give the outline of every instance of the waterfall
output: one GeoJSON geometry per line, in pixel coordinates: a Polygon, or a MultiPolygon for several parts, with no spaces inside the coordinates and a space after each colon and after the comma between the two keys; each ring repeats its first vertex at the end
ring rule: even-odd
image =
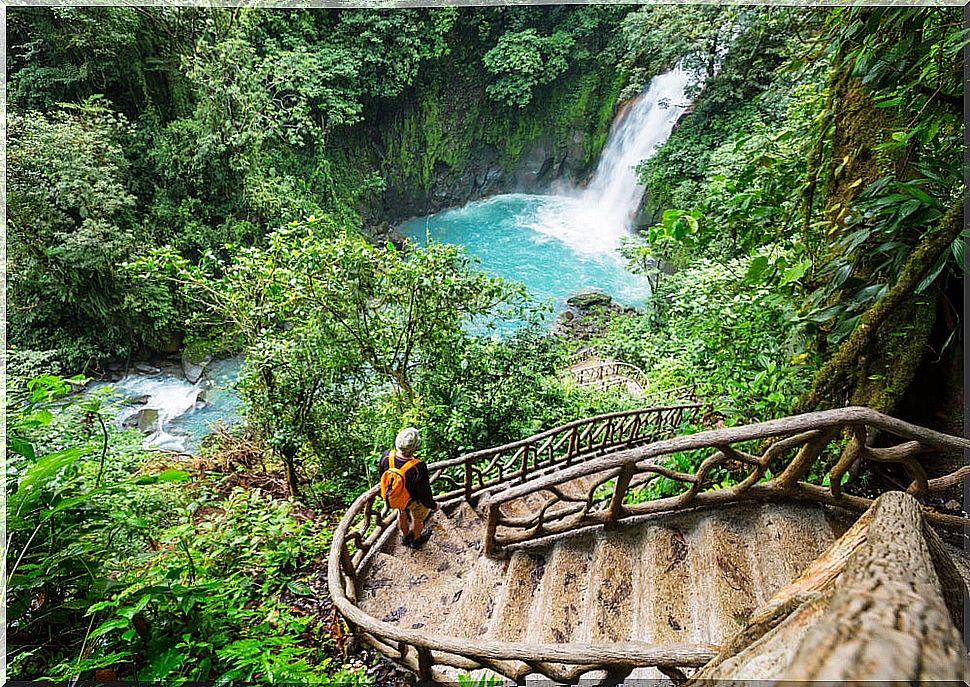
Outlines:
{"type": "Polygon", "coordinates": [[[630,232],[633,217],[646,190],[638,180],[635,170],[636,165],[650,157],[658,146],[668,139],[675,123],[688,104],[684,91],[688,81],[688,74],[679,68],[654,78],[645,92],[625,105],[614,122],[595,172],[586,188],[567,191],[562,195],[549,197],[542,210],[530,224],[530,228],[561,240],[580,253],[615,256],[622,237],[630,232]]]}

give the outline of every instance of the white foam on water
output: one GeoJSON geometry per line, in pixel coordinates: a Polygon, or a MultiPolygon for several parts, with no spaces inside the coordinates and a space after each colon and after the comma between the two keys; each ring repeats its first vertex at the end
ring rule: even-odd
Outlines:
{"type": "Polygon", "coordinates": [[[596,169],[587,187],[549,197],[529,225],[534,231],[555,237],[580,253],[618,260],[616,252],[622,237],[630,232],[632,220],[645,191],[636,174],[635,167],[654,153],[657,147],[669,138],[674,125],[689,103],[684,93],[689,78],[688,73],[679,68],[653,78],[649,87],[643,94],[626,104],[613,124],[596,169]]]}

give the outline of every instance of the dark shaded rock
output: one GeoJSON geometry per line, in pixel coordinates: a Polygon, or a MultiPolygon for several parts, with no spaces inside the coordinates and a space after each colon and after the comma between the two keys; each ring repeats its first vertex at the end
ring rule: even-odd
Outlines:
{"type": "Polygon", "coordinates": [[[158,409],[152,408],[143,408],[135,415],[137,428],[146,433],[153,433],[157,428],[159,417],[159,413],[158,409]]]}
{"type": "Polygon", "coordinates": [[[607,307],[611,305],[612,301],[612,297],[604,292],[594,289],[585,289],[577,293],[567,299],[567,304],[575,308],[582,310],[587,310],[594,307],[607,307]]]}
{"type": "Polygon", "coordinates": [[[211,355],[197,355],[187,350],[182,353],[182,371],[188,381],[193,384],[197,383],[204,373],[205,368],[212,359],[211,355]]]}
{"type": "Polygon", "coordinates": [[[160,374],[161,370],[157,367],[145,362],[139,362],[134,364],[134,369],[138,372],[142,374],[150,376],[160,374]]]}
{"type": "Polygon", "coordinates": [[[140,395],[138,396],[131,397],[124,402],[128,405],[143,405],[147,404],[148,400],[150,399],[150,395],[140,395]]]}
{"type": "Polygon", "coordinates": [[[158,344],[157,349],[159,353],[169,354],[178,353],[182,346],[182,338],[180,334],[176,333],[168,333],[158,344]]]}

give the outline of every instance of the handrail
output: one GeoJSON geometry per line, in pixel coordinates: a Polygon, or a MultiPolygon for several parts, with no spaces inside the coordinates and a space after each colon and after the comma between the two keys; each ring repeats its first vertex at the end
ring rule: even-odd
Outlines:
{"type": "MultiPolygon", "coordinates": [[[[530,545],[619,521],[635,521],[661,513],[746,500],[806,499],[862,512],[873,502],[841,491],[842,477],[861,459],[904,464],[914,478],[909,490],[918,495],[952,486],[970,474],[970,466],[930,481],[914,457],[927,450],[955,451],[970,448],[970,441],[912,425],[867,408],[853,407],[662,439],[686,421],[700,418],[700,403],[610,413],[562,425],[525,439],[428,466],[434,481],[454,487],[436,497],[444,506],[482,496],[487,497],[486,554],[505,554],[510,547],[530,545]],[[846,429],[853,438],[829,472],[832,487],[826,489],[800,481],[829,445],[846,429]],[[675,496],[644,503],[631,503],[631,491],[662,475],[684,485],[685,491],[675,496]],[[552,496],[535,515],[525,518],[507,516],[499,510],[502,504],[541,491],[552,496]],[[659,464],[658,459],[675,452],[715,448],[692,474],[659,464]],[[729,462],[750,472],[736,486],[708,491],[710,470],[729,462]],[[887,448],[872,448],[868,427],[909,440],[887,448]],[[567,482],[593,477],[584,497],[571,496],[558,487],[567,482]],[[759,457],[734,444],[776,438],[759,457]],[[761,482],[770,464],[782,461],[792,452],[796,452],[773,480],[761,482]]],[[[434,667],[445,664],[467,670],[485,667],[516,680],[536,671],[558,680],[573,681],[585,672],[616,667],[655,666],[663,670],[699,666],[711,659],[718,648],[707,645],[652,646],[634,642],[618,644],[532,644],[440,636],[417,630],[406,630],[370,616],[356,605],[358,582],[393,525],[395,514],[383,512],[376,485],[355,500],[335,531],[328,561],[328,586],[336,608],[368,643],[416,671],[420,680],[445,679],[434,667]]],[[[950,526],[970,526],[970,519],[927,512],[929,522],[950,526]]]]}
{"type": "MultiPolygon", "coordinates": [[[[494,556],[510,545],[539,541],[544,543],[588,528],[673,511],[751,499],[772,500],[789,497],[813,500],[859,511],[867,510],[872,500],[842,493],[842,480],[855,463],[864,460],[901,463],[913,477],[907,492],[920,496],[955,485],[970,472],[967,467],[931,481],[915,457],[929,450],[955,451],[970,448],[970,440],[919,427],[861,406],[817,412],[749,425],[702,432],[631,448],[593,459],[488,496],[485,552],[494,556]],[[828,445],[845,430],[851,431],[852,440],[829,471],[829,489],[801,482],[828,445]],[[676,495],[641,503],[633,503],[630,487],[641,486],[661,476],[679,483],[682,491],[676,495]],[[519,518],[503,515],[500,505],[542,490],[551,496],[537,516],[519,518]],[[691,474],[660,464],[657,459],[677,452],[714,449],[691,474]],[[708,476],[714,468],[730,463],[747,474],[733,487],[715,488],[708,476]],[[910,440],[888,448],[873,448],[867,427],[910,440]],[[562,484],[598,475],[583,496],[567,495],[557,488],[562,484]],[[731,444],[778,438],[758,457],[731,444]],[[765,483],[761,481],[772,462],[797,451],[782,472],[765,483]],[[605,485],[611,485],[607,492],[593,493],[605,485]]],[[[926,519],[936,524],[954,527],[970,525],[967,518],[929,512],[926,519]]]]}
{"type": "Polygon", "coordinates": [[[569,370],[570,374],[579,385],[583,386],[606,381],[610,378],[620,378],[631,379],[644,387],[648,386],[649,381],[645,372],[636,366],[629,363],[617,361],[602,361],[596,364],[569,370]]]}
{"type": "MultiPolygon", "coordinates": [[[[586,645],[523,645],[511,642],[466,642],[413,631],[404,631],[373,618],[356,607],[358,582],[395,519],[393,512],[385,512],[376,485],[359,496],[344,515],[333,537],[328,564],[328,584],[335,606],[352,625],[356,625],[372,643],[397,651],[399,660],[430,675],[428,661],[462,667],[469,656],[475,657],[477,666],[500,666],[502,674],[516,673],[519,677],[533,671],[527,664],[508,664],[523,653],[524,646],[532,646],[528,654],[540,662],[555,661],[585,672],[623,660],[619,654],[590,653],[586,645]],[[407,647],[393,647],[393,642],[407,647]]],[[[434,498],[445,507],[465,499],[472,500],[591,457],[603,455],[610,451],[647,444],[677,431],[686,422],[702,422],[701,403],[683,403],[674,405],[608,413],[567,423],[528,438],[428,465],[432,484],[452,487],[434,498]]],[[[712,648],[707,645],[663,647],[630,644],[628,657],[637,655],[638,665],[693,666],[705,663],[712,648]]],[[[545,666],[540,672],[555,673],[555,669],[545,666]]]]}
{"type": "Polygon", "coordinates": [[[561,464],[569,465],[580,456],[605,453],[620,446],[644,444],[657,439],[661,433],[672,431],[686,421],[701,422],[703,408],[699,402],[688,402],[665,406],[609,413],[568,423],[515,442],[470,453],[463,456],[429,465],[429,473],[432,483],[451,483],[452,489],[441,494],[440,500],[449,500],[459,495],[471,499],[479,492],[514,479],[524,481],[530,474],[561,464]],[[461,487],[458,482],[459,476],[448,470],[461,466],[461,487]]]}

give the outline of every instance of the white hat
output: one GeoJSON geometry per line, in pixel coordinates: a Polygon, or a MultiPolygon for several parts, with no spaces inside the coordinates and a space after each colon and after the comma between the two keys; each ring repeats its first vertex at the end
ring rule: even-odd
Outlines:
{"type": "Polygon", "coordinates": [[[413,455],[419,447],[421,442],[419,431],[413,427],[408,427],[398,433],[395,440],[395,447],[401,452],[407,455],[413,455]]]}

